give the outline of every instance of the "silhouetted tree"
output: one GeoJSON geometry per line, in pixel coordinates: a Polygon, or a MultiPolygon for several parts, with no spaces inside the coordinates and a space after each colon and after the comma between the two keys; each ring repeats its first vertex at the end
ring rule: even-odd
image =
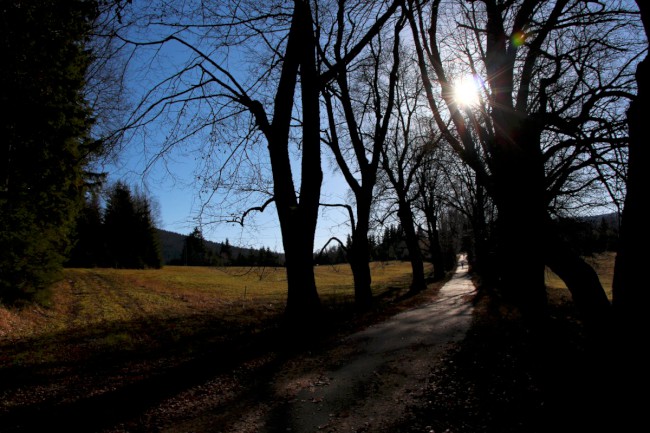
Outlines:
{"type": "Polygon", "coordinates": [[[221,260],[222,260],[224,264],[229,264],[232,260],[232,246],[231,246],[228,238],[226,238],[225,242],[221,245],[220,252],[221,260]]]}
{"type": "Polygon", "coordinates": [[[497,240],[499,289],[513,302],[519,305],[528,317],[544,317],[546,303],[544,265],[550,266],[567,284],[577,305],[592,317],[608,316],[609,302],[594,271],[557,238],[550,228],[548,211],[556,196],[569,195],[579,204],[578,192],[585,191],[609,175],[605,171],[617,172],[625,133],[620,101],[632,94],[631,68],[639,51],[632,16],[621,2],[586,2],[582,0],[501,2],[496,0],[442,3],[438,0],[424,2],[409,0],[407,9],[430,108],[440,130],[454,149],[476,173],[479,183],[485,187],[498,209],[497,240]],[[463,73],[481,77],[478,106],[465,106],[455,98],[454,81],[463,73]],[[455,27],[441,25],[448,18],[459,22],[455,27]]]}
{"type": "MultiPolygon", "coordinates": [[[[146,52],[147,47],[156,47],[155,53],[163,53],[162,47],[174,46],[174,68],[148,89],[129,127],[146,127],[167,116],[174,116],[174,121],[157,123],[173,125],[160,148],[166,149],[206,131],[210,136],[204,150],[209,168],[205,178],[205,191],[227,189],[234,196],[238,188],[249,198],[260,199],[259,206],[234,214],[239,223],[253,210],[262,211],[272,203],[276,210],[282,235],[288,286],[286,313],[290,319],[304,322],[295,329],[305,329],[305,324],[316,325],[321,307],[314,278],[313,263],[314,239],[317,222],[322,181],[320,127],[320,97],[322,88],[355,58],[399,6],[399,2],[352,3],[313,2],[305,0],[260,2],[247,0],[218,2],[208,6],[202,2],[170,11],[166,2],[149,3],[146,8],[134,8],[136,25],[124,29],[121,36],[129,47],[146,52]],[[338,13],[346,14],[353,22],[343,19],[345,43],[352,47],[343,59],[327,59],[317,63],[318,46],[326,32],[331,38],[338,31],[318,22],[319,17],[330,17],[338,13]],[[251,163],[251,148],[261,141],[268,152],[262,159],[264,164],[251,163]],[[215,158],[212,149],[222,154],[228,145],[232,146],[228,156],[215,158]],[[269,168],[270,179],[259,174],[262,166],[269,168]],[[158,32],[148,31],[153,21],[158,32]],[[140,35],[135,35],[138,28],[148,30],[140,35]],[[251,167],[251,171],[242,176],[245,167],[251,167]],[[371,16],[375,19],[358,22],[371,16]]],[[[233,220],[230,208],[227,219],[233,220]]]]}
{"type": "Polygon", "coordinates": [[[162,265],[162,254],[157,230],[156,230],[150,198],[143,193],[135,193],[134,200],[135,215],[136,219],[135,224],[137,228],[137,238],[136,242],[141,255],[141,259],[145,267],[150,268],[160,268],[162,265]]]}
{"type": "MultiPolygon", "coordinates": [[[[326,142],[334,154],[335,160],[354,196],[355,212],[350,211],[351,242],[346,252],[354,278],[355,302],[357,308],[368,308],[372,301],[369,240],[370,218],[382,149],[385,145],[395,100],[395,89],[399,64],[400,33],[404,24],[403,16],[395,23],[392,34],[380,32],[376,40],[370,43],[368,50],[358,67],[341,69],[332,84],[324,93],[329,123],[329,136],[326,142]]],[[[348,45],[343,43],[343,32],[338,32],[335,45],[335,58],[339,61],[346,56],[348,45]]],[[[340,30],[344,28],[345,15],[340,13],[337,17],[340,30]]]]}
{"type": "Polygon", "coordinates": [[[188,235],[185,238],[182,255],[183,264],[189,266],[205,266],[211,264],[208,256],[208,252],[203,235],[199,227],[195,227],[193,231],[188,235]]]}
{"type": "MultiPolygon", "coordinates": [[[[647,200],[647,192],[650,185],[647,164],[650,159],[650,147],[648,143],[647,120],[650,109],[650,61],[646,50],[646,56],[637,67],[636,76],[638,91],[627,112],[627,121],[629,129],[629,160],[626,183],[627,191],[622,216],[620,237],[616,260],[613,287],[613,303],[618,318],[624,321],[629,329],[640,333],[644,325],[644,307],[648,305],[649,298],[648,279],[645,270],[648,263],[648,247],[650,240],[649,227],[647,221],[647,211],[644,204],[647,200]]],[[[646,2],[637,0],[646,39],[650,38],[650,5],[646,2]]]]}
{"type": "Polygon", "coordinates": [[[134,198],[128,186],[122,182],[117,182],[109,191],[104,217],[104,230],[107,260],[106,264],[111,267],[122,268],[142,268],[149,267],[158,268],[162,265],[158,242],[152,220],[150,207],[147,199],[143,196],[134,198]]]}
{"type": "Polygon", "coordinates": [[[406,64],[401,67],[396,88],[395,121],[390,130],[386,145],[381,150],[382,156],[381,160],[384,176],[384,184],[394,193],[390,200],[394,203],[409,255],[412,271],[411,293],[423,290],[426,286],[424,271],[424,256],[422,252],[413,206],[417,196],[416,174],[424,158],[432,149],[433,142],[428,139],[431,135],[428,119],[424,117],[423,87],[422,82],[412,64],[406,64]]]}

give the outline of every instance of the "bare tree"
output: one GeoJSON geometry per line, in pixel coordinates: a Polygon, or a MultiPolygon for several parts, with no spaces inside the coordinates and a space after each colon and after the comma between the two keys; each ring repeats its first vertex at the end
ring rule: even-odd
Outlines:
{"type": "Polygon", "coordinates": [[[413,206],[418,197],[417,186],[417,175],[424,160],[435,148],[436,144],[430,139],[432,135],[430,120],[426,113],[423,97],[423,88],[421,80],[411,64],[406,64],[401,68],[396,90],[395,119],[391,127],[389,140],[382,150],[382,166],[387,185],[392,190],[398,217],[404,233],[412,268],[411,292],[415,293],[425,288],[424,259],[418,234],[416,230],[417,226],[413,206]]]}
{"type": "MultiPolygon", "coordinates": [[[[207,4],[201,1],[175,2],[162,1],[151,4],[134,6],[131,20],[120,35],[142,70],[144,89],[127,129],[143,135],[154,134],[154,156],[150,163],[164,159],[170,150],[184,143],[198,142],[198,151],[214,170],[200,179],[204,193],[211,197],[225,191],[228,198],[238,195],[240,224],[253,211],[263,211],[272,203],[276,209],[282,235],[288,284],[286,314],[292,320],[317,325],[320,307],[313,271],[313,253],[322,179],[320,140],[321,90],[358,55],[398,7],[398,2],[385,2],[346,10],[352,18],[357,14],[375,16],[357,27],[355,22],[347,23],[353,34],[347,40],[350,47],[345,57],[326,64],[316,59],[321,39],[336,30],[325,25],[328,9],[324,5],[306,0],[261,2],[245,0],[207,4]],[[263,159],[258,152],[260,143],[265,143],[268,152],[263,159]],[[270,180],[262,175],[266,166],[270,180]]],[[[345,9],[345,1],[337,5],[345,9]]]]}
{"type": "MultiPolygon", "coordinates": [[[[324,95],[329,121],[329,137],[325,140],[333,153],[338,166],[354,195],[356,215],[350,213],[352,233],[347,255],[353,273],[355,292],[355,301],[358,307],[367,309],[372,299],[371,285],[369,232],[371,209],[381,153],[385,144],[394,104],[399,58],[400,33],[405,21],[400,18],[395,22],[392,40],[392,59],[384,47],[384,35],[379,33],[377,39],[369,44],[367,53],[358,63],[339,73],[324,95]],[[387,79],[387,83],[383,86],[382,81],[387,79]]],[[[342,33],[344,16],[341,9],[337,17],[339,30],[334,44],[336,61],[340,62],[345,56],[345,46],[342,33]]]]}
{"type": "Polygon", "coordinates": [[[479,183],[486,188],[498,208],[499,287],[532,318],[543,316],[546,300],[543,265],[548,264],[565,280],[578,304],[595,316],[607,314],[609,303],[592,269],[550,233],[548,208],[554,197],[573,188],[572,194],[590,184],[595,176],[578,177],[573,175],[612,163],[612,157],[624,144],[620,102],[631,96],[631,69],[639,50],[629,37],[630,16],[618,2],[606,5],[575,0],[499,2],[495,0],[464,2],[434,0],[430,2],[409,1],[409,18],[430,108],[440,129],[454,149],[475,172],[479,183]],[[463,72],[481,78],[478,85],[481,95],[475,104],[464,105],[455,95],[455,82],[463,72]],[[581,184],[569,184],[570,178],[581,184]]]}

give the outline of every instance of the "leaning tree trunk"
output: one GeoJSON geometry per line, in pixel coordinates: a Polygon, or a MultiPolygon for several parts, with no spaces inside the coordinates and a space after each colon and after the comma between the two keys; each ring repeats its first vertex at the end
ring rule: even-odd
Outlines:
{"type": "Polygon", "coordinates": [[[572,250],[570,246],[548,231],[547,239],[546,258],[546,265],[562,279],[571,293],[573,301],[589,323],[596,325],[607,324],[611,310],[610,302],[594,269],[572,250]]]}

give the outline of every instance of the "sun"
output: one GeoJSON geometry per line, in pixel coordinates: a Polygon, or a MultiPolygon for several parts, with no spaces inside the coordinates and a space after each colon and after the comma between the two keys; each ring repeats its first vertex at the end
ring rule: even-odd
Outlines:
{"type": "Polygon", "coordinates": [[[479,88],[477,78],[471,75],[466,75],[457,79],[453,85],[453,95],[456,103],[463,107],[468,107],[478,105],[479,101],[479,88]]]}

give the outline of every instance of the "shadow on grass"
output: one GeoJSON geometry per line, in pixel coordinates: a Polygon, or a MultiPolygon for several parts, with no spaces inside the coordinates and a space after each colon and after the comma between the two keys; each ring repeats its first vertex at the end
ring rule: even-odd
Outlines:
{"type": "MultiPolygon", "coordinates": [[[[175,317],[151,317],[130,321],[105,323],[82,329],[43,335],[39,337],[0,345],[0,429],[3,433],[52,431],[83,432],[113,431],[117,425],[124,431],[156,431],[166,424],[176,422],[174,413],[167,419],[154,420],[148,413],[185,392],[220,377],[226,377],[236,382],[236,389],[210,409],[223,412],[225,418],[237,416],[242,400],[264,398],[269,380],[288,358],[305,350],[316,351],[342,336],[416,304],[418,299],[408,299],[409,304],[398,301],[407,288],[396,286],[379,290],[372,310],[363,312],[356,311],[350,301],[333,297],[323,298],[324,312],[322,326],[302,341],[297,341],[283,324],[282,309],[260,303],[225,316],[223,312],[194,314],[175,317]]],[[[441,284],[427,291],[429,295],[439,289],[441,284]]]]}
{"type": "Polygon", "coordinates": [[[1,432],[52,431],[83,432],[97,431],[135,418],[162,401],[222,373],[231,371],[252,359],[264,356],[277,349],[282,338],[282,331],[278,324],[277,316],[272,316],[252,325],[240,327],[215,317],[200,315],[161,320],[154,325],[150,320],[115,323],[72,333],[57,334],[12,345],[0,346],[3,361],[0,370],[1,391],[0,422],[1,432]]]}

